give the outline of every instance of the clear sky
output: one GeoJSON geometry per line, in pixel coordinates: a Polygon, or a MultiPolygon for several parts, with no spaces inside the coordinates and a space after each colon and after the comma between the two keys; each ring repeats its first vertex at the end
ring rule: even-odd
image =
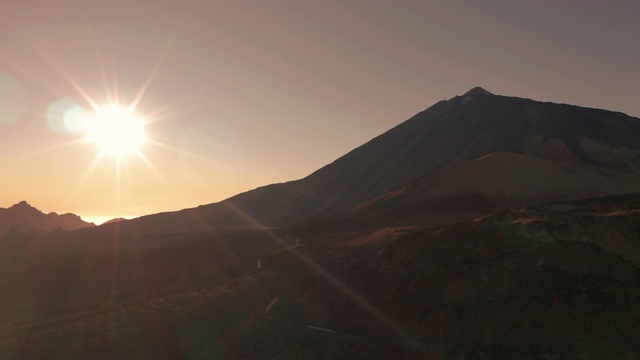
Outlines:
{"type": "Polygon", "coordinates": [[[147,0],[1,0],[0,11],[0,208],[25,200],[43,211],[72,212],[91,220],[121,216],[135,216],[211,203],[262,185],[301,178],[443,98],[451,98],[479,85],[494,93],[615,110],[640,117],[640,1],[454,0],[429,1],[377,0],[245,0],[233,1],[147,0]],[[100,155],[100,148],[84,140],[86,135],[63,120],[117,101],[124,107],[135,104],[135,112],[148,120],[145,129],[148,139],[138,152],[117,159],[100,155]]]}

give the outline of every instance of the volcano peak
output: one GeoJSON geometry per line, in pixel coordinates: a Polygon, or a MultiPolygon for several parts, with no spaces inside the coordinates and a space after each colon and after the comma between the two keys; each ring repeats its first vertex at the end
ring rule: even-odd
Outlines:
{"type": "Polygon", "coordinates": [[[490,92],[486,90],[481,87],[478,86],[473,88],[463,95],[462,96],[464,97],[469,96],[488,95],[495,95],[490,92]]]}

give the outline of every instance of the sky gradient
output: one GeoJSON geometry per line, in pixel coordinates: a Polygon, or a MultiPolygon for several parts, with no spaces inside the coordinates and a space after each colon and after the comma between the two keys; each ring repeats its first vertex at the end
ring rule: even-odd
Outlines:
{"type": "Polygon", "coordinates": [[[339,1],[266,0],[226,1],[120,1],[31,1],[3,0],[0,9],[0,208],[25,200],[45,212],[72,212],[94,221],[120,216],[135,216],[208,204],[262,185],[301,178],[438,101],[458,95],[478,85],[494,93],[608,109],[640,117],[640,29],[638,1],[528,1],[520,0],[444,1],[389,1],[367,0],[339,1]],[[130,156],[117,163],[112,159],[96,160],[98,150],[59,122],[66,110],[90,109],[87,99],[103,104],[117,99],[126,106],[136,101],[136,112],[151,120],[146,129],[153,142],[143,146],[144,157],[130,156]]]}

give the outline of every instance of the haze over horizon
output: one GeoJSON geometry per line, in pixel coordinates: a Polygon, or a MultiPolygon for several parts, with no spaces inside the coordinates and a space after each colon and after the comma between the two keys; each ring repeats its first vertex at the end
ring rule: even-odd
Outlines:
{"type": "Polygon", "coordinates": [[[497,94],[601,108],[640,117],[640,71],[640,46],[634,36],[640,32],[637,19],[640,3],[633,1],[598,2],[512,1],[349,1],[298,2],[290,1],[205,2],[201,1],[96,1],[26,2],[9,0],[0,5],[0,173],[2,180],[0,207],[8,207],[24,199],[43,212],[75,213],[87,220],[137,216],[215,202],[258,186],[301,178],[440,100],[459,95],[477,85],[497,94]],[[91,100],[101,107],[119,99],[124,107],[136,103],[136,113],[148,119],[146,140],[139,153],[120,158],[98,157],[99,150],[63,119],[71,113],[91,110],[91,100]]]}

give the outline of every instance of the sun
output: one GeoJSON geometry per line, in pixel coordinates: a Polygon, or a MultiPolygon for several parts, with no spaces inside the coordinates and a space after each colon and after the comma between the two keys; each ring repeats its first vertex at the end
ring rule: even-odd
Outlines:
{"type": "Polygon", "coordinates": [[[132,109],[116,105],[109,105],[109,106],[95,109],[95,113],[89,116],[85,123],[87,135],[85,139],[89,142],[93,144],[99,149],[101,156],[109,156],[117,159],[121,159],[132,154],[139,154],[142,147],[148,139],[145,129],[146,122],[144,118],[137,115],[132,109]]]}

